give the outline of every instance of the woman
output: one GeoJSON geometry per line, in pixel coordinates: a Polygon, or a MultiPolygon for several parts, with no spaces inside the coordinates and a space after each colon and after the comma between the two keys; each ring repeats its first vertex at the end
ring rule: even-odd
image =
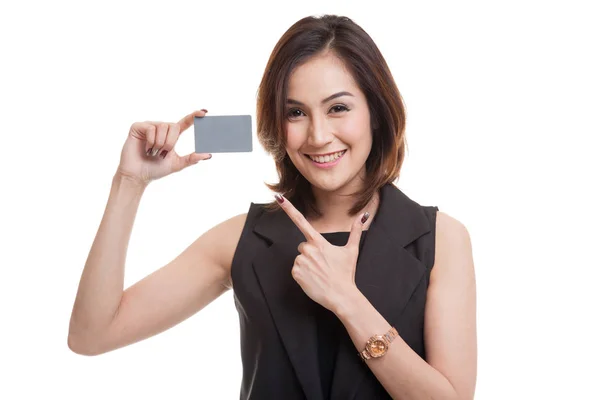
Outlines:
{"type": "Polygon", "coordinates": [[[139,122],[132,125],[115,174],[107,207],[84,269],[71,318],[68,346],[77,353],[92,355],[111,351],[164,331],[197,312],[232,287],[241,323],[243,374],[241,398],[264,399],[473,399],[476,375],[475,284],[469,234],[461,223],[433,207],[419,206],[391,183],[398,178],[405,151],[405,115],[401,97],[386,63],[370,36],[347,17],[307,17],[294,24],[278,42],[269,60],[259,90],[257,112],[258,135],[262,145],[274,157],[280,180],[269,188],[278,193],[272,204],[251,204],[249,211],[211,228],[171,262],[123,292],[124,262],[128,241],[141,196],[150,182],[211,157],[209,153],[179,156],[172,150],[181,132],[190,127],[195,116],[204,117],[206,110],[195,112],[176,123],[139,122]]]}

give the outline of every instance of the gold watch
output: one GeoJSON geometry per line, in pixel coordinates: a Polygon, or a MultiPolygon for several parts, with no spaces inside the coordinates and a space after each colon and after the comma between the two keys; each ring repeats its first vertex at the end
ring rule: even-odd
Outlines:
{"type": "Polygon", "coordinates": [[[377,358],[381,357],[386,354],[390,343],[398,336],[397,330],[392,326],[389,331],[383,335],[374,335],[367,341],[365,349],[359,353],[364,362],[365,361],[371,358],[377,358]]]}

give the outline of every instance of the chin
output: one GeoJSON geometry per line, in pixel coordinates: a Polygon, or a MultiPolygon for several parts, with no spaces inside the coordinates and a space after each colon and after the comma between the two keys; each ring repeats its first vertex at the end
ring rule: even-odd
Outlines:
{"type": "Polygon", "coordinates": [[[335,182],[321,182],[321,180],[309,180],[309,183],[314,187],[319,190],[327,192],[334,192],[338,190],[344,186],[345,185],[335,182]]]}
{"type": "Polygon", "coordinates": [[[340,177],[331,176],[329,177],[322,177],[308,176],[304,175],[307,179],[309,183],[317,189],[326,192],[335,192],[345,189],[352,180],[350,176],[340,177]]]}

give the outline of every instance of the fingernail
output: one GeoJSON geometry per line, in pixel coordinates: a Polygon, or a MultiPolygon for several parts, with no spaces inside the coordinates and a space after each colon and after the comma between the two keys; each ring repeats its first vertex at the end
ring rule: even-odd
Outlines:
{"type": "Polygon", "coordinates": [[[366,222],[370,215],[369,212],[365,212],[362,217],[361,219],[361,223],[364,224],[366,222]]]}
{"type": "Polygon", "coordinates": [[[212,154],[208,154],[210,155],[206,158],[208,159],[211,159],[212,158],[212,154]]]}
{"type": "Polygon", "coordinates": [[[168,152],[169,151],[164,150],[160,153],[160,157],[164,159],[166,156],[168,152]]]}
{"type": "Polygon", "coordinates": [[[278,202],[279,204],[283,203],[284,200],[282,196],[278,194],[274,194],[276,195],[274,196],[278,202]]]}
{"type": "Polygon", "coordinates": [[[154,149],[152,152],[152,156],[156,156],[157,152],[158,154],[159,149],[154,149]]]}
{"type": "Polygon", "coordinates": [[[146,151],[146,155],[149,156],[151,154],[152,150],[152,148],[150,148],[146,151]]]}
{"type": "Polygon", "coordinates": [[[201,109],[201,111],[204,111],[205,113],[209,112],[205,109],[201,109]]]}

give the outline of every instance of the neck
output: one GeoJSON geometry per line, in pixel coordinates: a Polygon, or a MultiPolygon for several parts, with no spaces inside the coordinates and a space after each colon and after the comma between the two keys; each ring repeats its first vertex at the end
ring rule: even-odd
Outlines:
{"type": "Polygon", "coordinates": [[[348,216],[348,211],[354,204],[356,197],[350,194],[357,191],[357,187],[343,187],[335,191],[325,191],[316,187],[312,186],[312,190],[315,198],[317,208],[321,211],[322,216],[309,215],[307,219],[319,232],[349,231],[356,218],[368,211],[370,215],[369,220],[364,224],[363,230],[368,228],[379,205],[379,194],[377,191],[366,206],[356,214],[352,216],[348,216]]]}

